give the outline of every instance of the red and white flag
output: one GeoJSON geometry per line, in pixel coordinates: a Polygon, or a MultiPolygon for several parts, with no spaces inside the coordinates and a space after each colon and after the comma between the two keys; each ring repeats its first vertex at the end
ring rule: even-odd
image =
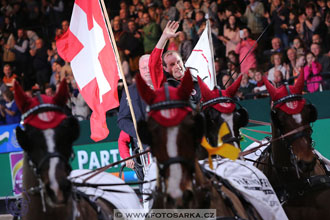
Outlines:
{"type": "Polygon", "coordinates": [[[185,64],[186,67],[190,67],[191,74],[195,77],[199,76],[208,86],[210,90],[213,90],[216,83],[216,79],[214,62],[213,47],[211,35],[211,30],[210,25],[208,20],[207,24],[204,30],[192,52],[185,64]]]}
{"type": "Polygon", "coordinates": [[[118,60],[115,55],[113,45],[114,40],[111,40],[99,0],[75,0],[69,28],[67,32],[62,35],[56,42],[59,55],[65,60],[69,62],[80,91],[86,102],[93,111],[90,119],[91,131],[91,138],[95,141],[99,141],[107,137],[109,133],[106,123],[105,112],[119,106],[117,90],[117,85],[119,77],[119,69],[118,60]]]}

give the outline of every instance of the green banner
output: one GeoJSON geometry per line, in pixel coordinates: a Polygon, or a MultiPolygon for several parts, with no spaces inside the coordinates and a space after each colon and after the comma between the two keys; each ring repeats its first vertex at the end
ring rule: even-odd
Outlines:
{"type": "MultiPolygon", "coordinates": [[[[74,146],[75,159],[71,163],[72,169],[90,169],[94,170],[96,169],[121,160],[118,149],[118,145],[117,142],[105,142],[99,143],[86,145],[74,146]]],[[[23,152],[17,152],[13,153],[8,153],[0,154],[0,165],[2,169],[1,179],[0,184],[0,198],[3,197],[12,196],[21,192],[21,189],[17,189],[17,187],[21,182],[22,177],[17,175],[22,173],[22,166],[17,165],[21,165],[20,160],[23,156],[23,152]],[[16,156],[18,159],[14,160],[16,156]]],[[[125,168],[123,171],[122,178],[127,182],[137,181],[135,173],[132,169],[125,168]]],[[[121,164],[115,166],[110,168],[105,172],[109,172],[118,177],[121,164]]]]}

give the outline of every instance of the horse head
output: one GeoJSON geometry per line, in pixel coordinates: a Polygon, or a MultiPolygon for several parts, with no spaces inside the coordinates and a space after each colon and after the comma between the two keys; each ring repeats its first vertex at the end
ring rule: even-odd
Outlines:
{"type": "Polygon", "coordinates": [[[156,157],[158,165],[160,177],[160,185],[162,192],[166,195],[167,205],[170,201],[172,207],[182,207],[184,202],[190,202],[191,199],[186,199],[186,196],[191,195],[194,169],[196,158],[195,152],[200,142],[203,135],[203,119],[200,114],[196,113],[189,101],[193,86],[192,78],[188,70],[184,76],[178,88],[168,86],[167,83],[162,87],[154,91],[148,87],[139,75],[136,76],[137,87],[141,96],[148,105],[148,117],[147,121],[142,121],[138,123],[138,129],[142,142],[150,145],[152,154],[156,157]]]}
{"type": "Polygon", "coordinates": [[[310,123],[314,122],[317,118],[317,109],[311,104],[307,104],[305,99],[303,98],[302,93],[304,85],[304,73],[301,72],[294,85],[284,85],[276,89],[265,77],[263,79],[271,98],[273,102],[271,113],[273,136],[274,140],[282,135],[286,137],[274,142],[274,160],[281,161],[285,160],[290,161],[291,165],[298,166],[300,173],[309,172],[314,169],[316,158],[313,152],[311,135],[312,133],[312,129],[310,123]],[[276,152],[280,152],[277,155],[276,152]]]}
{"type": "Polygon", "coordinates": [[[198,82],[201,90],[202,102],[202,109],[205,116],[206,126],[206,137],[208,141],[212,146],[216,147],[218,142],[218,132],[220,127],[223,123],[227,123],[230,133],[224,137],[224,141],[228,143],[233,143],[236,147],[240,148],[239,128],[246,126],[248,122],[248,114],[246,110],[240,106],[240,108],[236,108],[236,103],[233,99],[236,92],[240,85],[241,80],[243,75],[241,75],[231,86],[224,90],[222,90],[218,87],[216,87],[211,91],[206,84],[198,77],[198,82]]]}
{"type": "MultiPolygon", "coordinates": [[[[64,204],[67,200],[71,191],[71,186],[70,182],[67,178],[71,170],[69,160],[73,154],[72,145],[74,140],[78,139],[79,133],[79,125],[76,119],[72,117],[67,117],[63,110],[69,96],[66,82],[63,79],[58,91],[54,97],[39,94],[35,97],[31,98],[26,95],[20,85],[16,82],[14,87],[15,91],[15,99],[18,106],[22,113],[23,113],[21,123],[23,127],[18,126],[16,129],[16,134],[18,142],[25,152],[25,160],[27,160],[36,180],[34,184],[40,184],[41,190],[45,190],[47,202],[51,205],[55,205],[64,204]]],[[[28,180],[34,176],[23,176],[26,181],[30,183],[34,181],[28,180]]],[[[24,186],[26,187],[36,187],[35,186],[24,186]]]]}

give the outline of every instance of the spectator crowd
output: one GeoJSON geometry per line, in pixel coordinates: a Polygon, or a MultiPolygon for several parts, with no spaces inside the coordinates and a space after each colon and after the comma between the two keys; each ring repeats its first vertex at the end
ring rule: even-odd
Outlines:
{"type": "MultiPolygon", "coordinates": [[[[217,84],[221,87],[226,87],[237,78],[240,73],[244,74],[237,96],[238,100],[258,98],[268,96],[261,76],[266,76],[277,88],[285,83],[292,84],[300,73],[304,71],[305,81],[305,92],[310,93],[330,89],[330,0],[180,0],[176,1],[166,0],[122,0],[120,1],[105,1],[118,48],[125,76],[129,84],[134,83],[134,75],[139,72],[139,58],[144,54],[152,53],[168,21],[179,21],[181,34],[169,40],[166,49],[176,51],[181,55],[185,63],[206,26],[206,14],[210,21],[217,79],[217,84]]],[[[1,66],[0,81],[0,124],[18,123],[20,114],[13,98],[13,87],[15,80],[20,82],[27,94],[32,95],[37,91],[50,96],[54,94],[61,80],[66,79],[70,87],[71,98],[67,108],[70,113],[83,120],[90,116],[90,110],[79,92],[69,63],[62,60],[57,53],[56,39],[67,31],[74,1],[70,0],[1,0],[0,13],[0,60],[1,66]]],[[[123,84],[119,83],[118,89],[120,95],[123,84]]],[[[118,110],[113,110],[108,114],[116,114],[118,110]]]]}

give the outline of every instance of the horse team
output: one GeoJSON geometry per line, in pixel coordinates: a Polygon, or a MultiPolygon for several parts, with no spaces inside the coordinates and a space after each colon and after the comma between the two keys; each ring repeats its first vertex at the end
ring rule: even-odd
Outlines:
{"type": "MultiPolygon", "coordinates": [[[[248,112],[232,99],[240,84],[241,76],[226,90],[210,89],[199,79],[202,98],[201,103],[197,108],[189,102],[193,86],[192,78],[188,70],[177,89],[167,85],[155,90],[150,89],[138,74],[136,81],[141,96],[149,106],[148,119],[138,124],[138,130],[142,141],[150,146],[151,151],[157,162],[157,185],[151,196],[153,201],[152,208],[161,209],[216,209],[217,218],[248,219],[266,219],[259,209],[250,203],[248,199],[227,180],[207,169],[201,161],[207,161],[208,155],[206,150],[199,145],[204,135],[211,146],[218,147],[220,141],[240,149],[240,128],[248,124],[248,112]],[[223,123],[227,125],[229,132],[219,140],[219,130],[223,123]]],[[[68,98],[66,84],[63,82],[55,97],[51,98],[41,95],[34,98],[28,98],[17,83],[15,86],[15,99],[23,114],[23,128],[18,127],[16,132],[18,141],[25,151],[23,181],[27,196],[31,198],[31,207],[22,219],[58,219],[65,216],[69,219],[111,219],[120,198],[125,188],[102,187],[104,194],[97,196],[79,189],[67,178],[71,170],[69,161],[72,156],[72,143],[79,135],[79,127],[74,118],[67,117],[61,110],[68,98]],[[104,198],[108,192],[110,199],[104,198]]],[[[329,186],[330,182],[329,173],[323,161],[318,157],[313,148],[311,135],[313,130],[310,124],[317,119],[317,112],[314,106],[308,103],[302,95],[303,83],[303,74],[301,74],[294,85],[275,88],[264,78],[265,83],[272,101],[272,141],[255,164],[267,177],[274,189],[285,212],[284,219],[327,219],[330,214],[328,199],[330,195],[329,186]]],[[[127,198],[127,208],[134,209],[143,208],[138,204],[136,195],[131,193],[127,198]]],[[[212,161],[216,167],[225,159],[213,156],[212,161]]],[[[240,156],[239,161],[244,164],[244,158],[240,156]]],[[[116,184],[124,184],[121,180],[117,180],[116,184]]],[[[93,187],[91,184],[84,187],[93,187]]],[[[275,214],[272,218],[277,219],[275,214]]]]}

